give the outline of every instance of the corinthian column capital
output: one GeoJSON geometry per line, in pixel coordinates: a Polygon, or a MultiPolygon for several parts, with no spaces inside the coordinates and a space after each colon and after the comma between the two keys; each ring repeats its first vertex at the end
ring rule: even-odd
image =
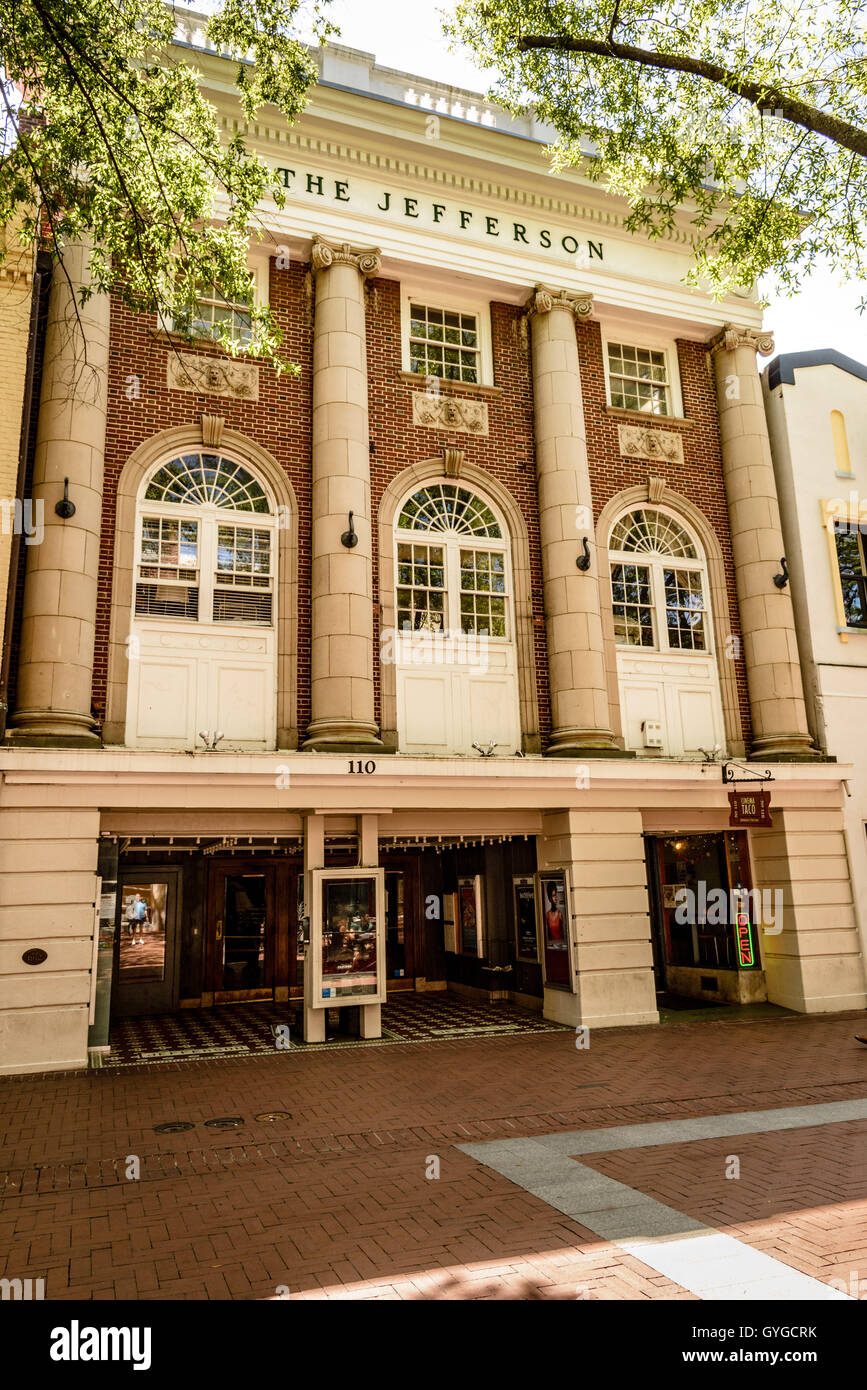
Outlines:
{"type": "Polygon", "coordinates": [[[773,334],[766,331],[755,331],[727,323],[719,333],[710,341],[709,348],[712,353],[722,350],[733,351],[742,347],[751,348],[763,356],[770,356],[775,350],[773,334]]]}
{"type": "Polygon", "coordinates": [[[381,252],[379,248],[372,247],[358,248],[346,243],[331,243],[314,234],[312,245],[311,259],[313,271],[317,272],[328,268],[334,264],[352,265],[364,277],[378,276],[381,268],[381,252]]]}
{"type": "Polygon", "coordinates": [[[582,292],[573,293],[563,289],[558,290],[542,285],[537,285],[532,293],[528,308],[528,314],[545,314],[554,309],[564,309],[573,314],[576,319],[583,319],[589,317],[593,311],[592,297],[582,292]]]}

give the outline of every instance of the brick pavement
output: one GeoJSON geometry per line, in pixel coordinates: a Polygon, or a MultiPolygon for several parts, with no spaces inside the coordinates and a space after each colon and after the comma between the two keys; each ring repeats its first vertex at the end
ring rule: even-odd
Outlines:
{"type": "MultiPolygon", "coordinates": [[[[221,1299],[290,1297],[691,1299],[687,1292],[455,1148],[458,1143],[867,1097],[867,1050],[852,1040],[864,1027],[863,1015],[697,1024],[595,1032],[589,1050],[576,1050],[571,1032],[201,1062],[0,1081],[0,1122],[3,1134],[0,1242],[7,1277],[47,1277],[47,1298],[221,1299]],[[240,1130],[208,1130],[205,1119],[242,1115],[240,1130]],[[178,1134],[154,1134],[154,1125],[183,1119],[196,1127],[178,1134]],[[126,1177],[128,1156],[141,1160],[140,1180],[126,1177]],[[291,1118],[268,1123],[252,1117],[277,1109],[291,1118]],[[425,1176],[437,1158],[440,1177],[425,1176]]],[[[867,1264],[867,1176],[862,1158],[864,1121],[804,1130],[592,1156],[584,1161],[819,1278],[867,1264]],[[722,1159],[730,1153],[742,1156],[739,1183],[721,1177],[722,1159]]]]}

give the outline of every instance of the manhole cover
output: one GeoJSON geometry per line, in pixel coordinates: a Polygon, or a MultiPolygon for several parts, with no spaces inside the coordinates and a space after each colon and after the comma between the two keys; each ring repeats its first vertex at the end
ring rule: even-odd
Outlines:
{"type": "Polygon", "coordinates": [[[291,1113],[283,1111],[272,1111],[270,1112],[265,1112],[255,1115],[255,1120],[263,1122],[274,1122],[291,1118],[291,1113]]]}
{"type": "Polygon", "coordinates": [[[244,1117],[236,1116],[214,1118],[204,1122],[206,1127],[211,1127],[221,1129],[235,1128],[244,1125],[244,1117]]]}
{"type": "Polygon", "coordinates": [[[194,1129],[194,1124],[190,1122],[180,1121],[175,1121],[158,1125],[154,1127],[154,1132],[164,1134],[178,1133],[194,1129]]]}

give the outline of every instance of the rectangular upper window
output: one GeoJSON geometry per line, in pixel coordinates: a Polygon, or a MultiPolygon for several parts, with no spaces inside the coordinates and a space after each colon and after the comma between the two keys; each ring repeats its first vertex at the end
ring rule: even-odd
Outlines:
{"type": "Polygon", "coordinates": [[[240,344],[248,344],[251,335],[250,302],[246,300],[226,300],[215,286],[209,286],[197,301],[192,312],[188,330],[193,337],[214,338],[227,327],[231,340],[240,344]]]}
{"type": "Polygon", "coordinates": [[[607,345],[607,357],[610,403],[613,407],[638,411],[648,414],[665,416],[672,414],[671,383],[668,365],[668,356],[666,350],[609,341],[607,345]]]}
{"type": "Polygon", "coordinates": [[[479,384],[482,380],[479,318],[478,314],[427,306],[412,300],[409,307],[409,370],[421,376],[466,383],[479,384]]]}
{"type": "Polygon", "coordinates": [[[229,340],[241,347],[247,347],[252,337],[251,310],[255,298],[256,303],[264,302],[267,297],[263,292],[267,279],[264,272],[254,265],[251,270],[255,283],[254,297],[250,299],[231,299],[225,296],[216,285],[204,286],[198,298],[185,313],[177,315],[174,319],[160,320],[161,326],[167,331],[198,339],[215,340],[220,333],[228,329],[229,340]]]}

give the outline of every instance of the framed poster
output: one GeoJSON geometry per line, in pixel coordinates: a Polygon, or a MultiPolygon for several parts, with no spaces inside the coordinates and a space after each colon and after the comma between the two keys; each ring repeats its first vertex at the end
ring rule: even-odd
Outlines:
{"type": "Polygon", "coordinates": [[[478,956],[482,956],[482,925],[480,875],[469,877],[459,877],[457,881],[457,934],[460,953],[478,956]]]}
{"type": "Polygon", "coordinates": [[[542,932],[545,983],[570,987],[569,929],[570,921],[565,870],[542,870],[537,875],[542,932]]]}
{"type": "Polygon", "coordinates": [[[516,949],[517,959],[534,962],[538,962],[538,941],[535,885],[532,877],[514,877],[513,885],[516,949]]]}
{"type": "Polygon", "coordinates": [[[309,1002],[311,1007],[331,1008],[346,1004],[358,1005],[385,1001],[385,898],[384,869],[341,868],[312,870],[312,909],[310,919],[309,958],[311,964],[309,1002]]]}

